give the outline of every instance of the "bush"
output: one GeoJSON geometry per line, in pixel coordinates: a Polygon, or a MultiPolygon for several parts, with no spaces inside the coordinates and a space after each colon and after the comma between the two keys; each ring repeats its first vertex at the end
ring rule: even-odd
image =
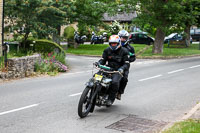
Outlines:
{"type": "Polygon", "coordinates": [[[69,40],[73,40],[74,39],[74,35],[75,29],[71,26],[69,26],[65,28],[64,31],[64,35],[63,36],[69,40]]]}
{"type": "Polygon", "coordinates": [[[111,34],[116,34],[117,36],[118,32],[122,29],[122,27],[119,22],[115,20],[110,27],[110,29],[109,30],[111,34]]]}
{"type": "Polygon", "coordinates": [[[66,72],[68,69],[66,65],[65,59],[65,55],[61,53],[59,54],[58,54],[51,52],[52,53],[48,53],[48,55],[42,56],[39,61],[35,64],[35,71],[44,74],[42,73],[46,73],[50,75],[55,75],[59,72],[66,72]]]}
{"type": "Polygon", "coordinates": [[[47,40],[43,39],[45,40],[40,39],[42,40],[37,40],[34,42],[36,43],[32,42],[33,45],[34,43],[34,52],[38,52],[44,54],[42,55],[53,52],[55,51],[56,52],[55,50],[59,50],[59,52],[65,53],[64,49],[58,44],[54,42],[47,40]]]}

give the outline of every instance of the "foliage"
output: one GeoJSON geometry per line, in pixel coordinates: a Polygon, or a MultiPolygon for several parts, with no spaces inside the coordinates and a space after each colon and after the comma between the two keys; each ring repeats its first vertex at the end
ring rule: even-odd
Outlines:
{"type": "Polygon", "coordinates": [[[135,25],[140,27],[144,30],[151,31],[151,35],[155,35],[155,41],[153,49],[154,54],[155,53],[162,53],[163,51],[163,44],[164,38],[166,34],[170,34],[169,31],[171,32],[183,30],[186,26],[186,20],[187,18],[190,22],[190,18],[192,23],[193,22],[198,20],[196,16],[200,16],[198,15],[194,16],[194,13],[199,14],[199,11],[196,10],[199,9],[199,1],[197,0],[167,0],[154,0],[156,1],[148,0],[123,0],[119,1],[124,4],[115,7],[116,11],[117,11],[120,7],[121,11],[130,12],[134,12],[136,11],[138,15],[134,22],[135,25]],[[186,8],[188,7],[183,5],[187,5],[188,2],[189,3],[189,8],[186,8]],[[189,12],[185,9],[189,9],[193,12],[189,12]],[[192,1],[194,2],[192,5],[192,1]]]}
{"type": "Polygon", "coordinates": [[[182,13],[184,17],[183,16],[181,22],[180,20],[178,24],[180,27],[184,27],[184,28],[188,26],[188,25],[190,26],[194,25],[198,26],[200,23],[199,24],[200,20],[199,21],[200,17],[200,1],[198,0],[183,0],[181,4],[184,8],[183,12],[182,13]]]}
{"type": "Polygon", "coordinates": [[[86,35],[89,34],[84,32],[84,31],[88,31],[89,27],[93,26],[97,27],[103,25],[102,21],[103,15],[106,11],[106,5],[104,4],[100,1],[99,2],[92,0],[76,0],[74,4],[76,8],[75,9],[75,14],[74,21],[78,22],[78,26],[79,32],[81,35],[86,34],[86,35]]]}
{"type": "Polygon", "coordinates": [[[37,25],[39,25],[36,14],[38,8],[41,8],[41,4],[42,4],[40,0],[25,0],[27,1],[21,0],[7,0],[9,1],[5,2],[5,15],[8,19],[11,22],[7,22],[9,23],[9,28],[11,28],[11,30],[16,32],[19,34],[23,35],[23,39],[26,40],[31,31],[37,27],[37,25]]]}
{"type": "Polygon", "coordinates": [[[13,58],[26,56],[30,56],[34,54],[33,51],[29,50],[31,51],[23,50],[19,50],[18,52],[14,51],[10,51],[7,55],[7,58],[13,58]]]}
{"type": "Polygon", "coordinates": [[[45,38],[49,36],[49,34],[60,34],[60,28],[58,28],[62,25],[70,23],[70,17],[74,16],[73,15],[73,12],[74,8],[73,4],[71,1],[61,0],[51,1],[53,0],[48,0],[45,2],[44,0],[43,5],[43,7],[38,10],[38,15],[37,15],[41,25],[40,29],[37,29],[37,33],[39,34],[39,38],[45,38]]]}
{"type": "Polygon", "coordinates": [[[25,40],[26,41],[29,36],[30,33],[32,33],[39,38],[47,38],[54,33],[58,33],[58,27],[63,24],[67,23],[66,18],[69,17],[69,13],[71,16],[71,10],[73,7],[71,3],[73,3],[71,1],[67,1],[61,0],[57,1],[48,0],[44,1],[40,0],[7,0],[5,3],[5,15],[8,19],[7,20],[9,25],[8,26],[11,32],[17,32],[18,34],[23,35],[23,40],[25,40]]]}
{"type": "Polygon", "coordinates": [[[186,48],[185,46],[171,45],[169,49],[168,46],[168,44],[164,44],[163,51],[163,53],[161,54],[153,54],[152,51],[152,46],[148,49],[141,55],[138,57],[143,58],[147,58],[151,57],[160,58],[173,58],[180,57],[189,56],[200,55],[199,45],[197,44],[192,44],[190,47],[186,48]]]}
{"type": "Polygon", "coordinates": [[[63,36],[68,39],[72,39],[70,40],[74,39],[74,35],[75,29],[71,26],[69,26],[65,28],[64,31],[64,35],[63,36]]]}
{"type": "Polygon", "coordinates": [[[0,71],[2,71],[3,70],[5,65],[4,62],[4,57],[2,55],[0,58],[0,71]]]}
{"type": "Polygon", "coordinates": [[[81,45],[76,49],[72,48],[68,48],[66,52],[69,53],[75,54],[78,55],[102,55],[104,49],[110,46],[107,45],[97,44],[94,45],[81,45]]]}
{"type": "Polygon", "coordinates": [[[115,20],[116,21],[112,22],[112,24],[110,28],[110,32],[113,34],[118,34],[118,33],[122,28],[119,22],[115,20]]]}
{"type": "MultiPolygon", "coordinates": [[[[199,44],[192,44],[189,48],[173,46],[169,46],[171,47],[169,49],[166,43],[164,46],[164,50],[163,54],[153,54],[152,51],[152,46],[149,47],[149,49],[146,49],[141,55],[137,55],[139,54],[137,53],[146,47],[148,46],[144,44],[131,44],[134,48],[138,59],[139,58],[171,58],[185,56],[200,55],[200,50],[198,50],[199,46],[199,44]]],[[[72,48],[68,48],[66,52],[69,53],[79,55],[96,55],[101,56],[105,48],[109,47],[109,45],[96,44],[94,45],[81,45],[76,49],[72,48]]]]}
{"type": "Polygon", "coordinates": [[[186,120],[186,121],[175,123],[175,125],[169,129],[163,132],[164,133],[199,133],[200,131],[200,121],[198,120],[186,120]]]}
{"type": "Polygon", "coordinates": [[[42,39],[40,40],[36,40],[35,43],[33,41],[34,47],[34,51],[37,52],[44,54],[49,53],[55,51],[55,49],[58,49],[59,51],[64,53],[64,51],[62,47],[56,43],[48,40],[42,39]]]}
{"type": "Polygon", "coordinates": [[[53,54],[53,52],[50,53],[49,52],[47,56],[44,56],[41,58],[40,59],[35,65],[35,71],[43,74],[46,73],[50,75],[54,75],[58,73],[59,72],[66,72],[68,69],[66,65],[64,64],[66,64],[65,60],[65,56],[62,55],[64,54],[53,54]]]}

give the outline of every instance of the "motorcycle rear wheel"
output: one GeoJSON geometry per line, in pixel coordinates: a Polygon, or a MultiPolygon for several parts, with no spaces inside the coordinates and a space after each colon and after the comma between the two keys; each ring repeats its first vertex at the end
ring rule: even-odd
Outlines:
{"type": "Polygon", "coordinates": [[[90,87],[86,87],[83,92],[80,98],[78,106],[78,116],[79,114],[80,118],[82,118],[86,117],[89,113],[92,107],[92,103],[91,99],[92,95],[92,89],[90,87]]]}

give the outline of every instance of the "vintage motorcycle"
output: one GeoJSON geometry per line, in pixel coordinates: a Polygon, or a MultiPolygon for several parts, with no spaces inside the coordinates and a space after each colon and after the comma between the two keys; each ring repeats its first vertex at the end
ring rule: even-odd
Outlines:
{"type": "Polygon", "coordinates": [[[80,36],[76,31],[74,34],[74,39],[77,44],[84,44],[84,42],[85,42],[87,38],[86,35],[80,36]]]}
{"type": "Polygon", "coordinates": [[[112,68],[103,65],[97,64],[99,65],[94,65],[99,71],[93,75],[93,77],[86,83],[86,87],[83,92],[80,98],[78,106],[78,115],[82,118],[86,117],[88,114],[93,112],[95,107],[95,105],[101,107],[101,106],[105,106],[109,107],[106,103],[108,99],[109,94],[108,91],[111,85],[112,79],[112,74],[115,73],[119,73],[122,77],[123,75],[118,71],[112,71],[112,68]]]}
{"type": "Polygon", "coordinates": [[[98,36],[99,35],[95,35],[94,31],[92,34],[91,40],[91,44],[104,44],[105,40],[106,42],[107,37],[107,33],[104,32],[103,34],[98,36]]]}

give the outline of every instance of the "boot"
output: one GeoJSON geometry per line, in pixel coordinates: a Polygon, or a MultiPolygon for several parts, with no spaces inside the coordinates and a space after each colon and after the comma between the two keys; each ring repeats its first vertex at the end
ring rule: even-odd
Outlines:
{"type": "Polygon", "coordinates": [[[121,94],[119,93],[116,94],[116,99],[121,100],[121,94]]]}

